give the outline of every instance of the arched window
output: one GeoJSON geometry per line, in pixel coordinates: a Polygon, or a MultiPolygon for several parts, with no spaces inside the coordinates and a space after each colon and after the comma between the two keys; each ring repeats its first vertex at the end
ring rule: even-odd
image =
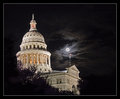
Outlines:
{"type": "Polygon", "coordinates": [[[37,49],[39,49],[39,45],[37,45],[37,49]]]}
{"type": "Polygon", "coordinates": [[[26,49],[28,49],[28,46],[26,46],[26,49]]]}
{"type": "Polygon", "coordinates": [[[29,45],[30,50],[31,49],[31,45],[29,45]]]}
{"type": "Polygon", "coordinates": [[[40,45],[39,49],[43,48],[41,47],[40,45]]]}
{"type": "Polygon", "coordinates": [[[45,73],[47,71],[45,68],[45,73]]]}
{"type": "Polygon", "coordinates": [[[61,79],[57,79],[57,84],[63,83],[62,82],[62,80],[61,79]]]}
{"type": "Polygon", "coordinates": [[[33,49],[35,49],[35,45],[33,45],[33,49]]]}

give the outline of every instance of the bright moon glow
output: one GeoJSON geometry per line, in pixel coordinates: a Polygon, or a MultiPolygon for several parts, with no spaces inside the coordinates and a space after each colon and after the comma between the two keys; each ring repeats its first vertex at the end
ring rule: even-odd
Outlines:
{"type": "Polygon", "coordinates": [[[66,48],[66,52],[69,52],[70,50],[70,48],[66,48]]]}

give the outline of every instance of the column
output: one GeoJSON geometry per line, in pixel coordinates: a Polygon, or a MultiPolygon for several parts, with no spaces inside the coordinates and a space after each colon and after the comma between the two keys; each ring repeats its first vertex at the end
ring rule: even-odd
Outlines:
{"type": "Polygon", "coordinates": [[[24,64],[26,64],[26,54],[24,54],[24,64]]]}
{"type": "Polygon", "coordinates": [[[23,65],[24,63],[24,53],[23,55],[23,65]]]}
{"type": "Polygon", "coordinates": [[[40,61],[39,61],[41,65],[41,54],[39,54],[39,57],[40,61]]]}
{"type": "Polygon", "coordinates": [[[47,65],[49,65],[49,56],[47,54],[47,65]]]}
{"type": "Polygon", "coordinates": [[[43,64],[45,64],[45,55],[43,53],[43,64]]]}
{"type": "Polygon", "coordinates": [[[46,66],[47,64],[46,58],[47,60],[46,54],[45,57],[45,62],[46,66]]]}
{"type": "Polygon", "coordinates": [[[30,54],[32,55],[32,65],[34,62],[34,54],[30,54]]]}
{"type": "Polygon", "coordinates": [[[21,54],[19,57],[20,59],[19,60],[21,61],[21,54]]]}
{"type": "Polygon", "coordinates": [[[29,57],[27,53],[27,66],[29,62],[29,57]]]}
{"type": "Polygon", "coordinates": [[[39,64],[39,54],[37,54],[37,64],[39,64]]]}
{"type": "Polygon", "coordinates": [[[50,55],[48,61],[49,59],[49,66],[51,66],[50,59],[50,55]]]}
{"type": "Polygon", "coordinates": [[[21,62],[23,65],[23,59],[22,55],[20,56],[21,62]]]}
{"type": "Polygon", "coordinates": [[[38,55],[38,65],[39,63],[39,53],[38,55]]]}
{"type": "Polygon", "coordinates": [[[40,57],[41,61],[41,66],[43,63],[43,57],[42,53],[40,57]]]}
{"type": "Polygon", "coordinates": [[[36,54],[34,54],[34,65],[36,62],[36,54]]]}
{"type": "Polygon", "coordinates": [[[35,53],[34,57],[35,55],[35,65],[37,62],[37,55],[35,53]]]}
{"type": "Polygon", "coordinates": [[[40,63],[40,53],[39,55],[39,65],[40,63]]]}
{"type": "Polygon", "coordinates": [[[33,48],[33,45],[31,45],[31,48],[33,48]]]}
{"type": "Polygon", "coordinates": [[[35,55],[33,53],[33,64],[35,64],[35,55]]]}
{"type": "Polygon", "coordinates": [[[37,49],[37,45],[35,45],[36,50],[37,49]]]}
{"type": "Polygon", "coordinates": [[[44,61],[44,65],[45,63],[45,55],[43,55],[44,61]]]}
{"type": "Polygon", "coordinates": [[[28,44],[28,50],[30,46],[28,44]]]}
{"type": "Polygon", "coordinates": [[[25,53],[24,55],[24,65],[25,63],[25,53]]]}
{"type": "Polygon", "coordinates": [[[46,66],[47,64],[47,54],[45,58],[46,62],[46,66]]]}
{"type": "Polygon", "coordinates": [[[25,58],[25,53],[24,55],[24,65],[26,61],[25,58]]]}
{"type": "Polygon", "coordinates": [[[23,65],[24,63],[24,59],[25,61],[24,57],[24,53],[23,56],[23,65]]]}
{"type": "Polygon", "coordinates": [[[40,63],[38,64],[41,64],[41,54],[39,54],[39,61],[40,63]]]}
{"type": "Polygon", "coordinates": [[[45,58],[45,66],[46,64],[46,54],[44,58],[45,58]]]}
{"type": "Polygon", "coordinates": [[[32,54],[30,54],[30,60],[29,61],[31,65],[32,63],[31,62],[32,58],[32,54]]]}

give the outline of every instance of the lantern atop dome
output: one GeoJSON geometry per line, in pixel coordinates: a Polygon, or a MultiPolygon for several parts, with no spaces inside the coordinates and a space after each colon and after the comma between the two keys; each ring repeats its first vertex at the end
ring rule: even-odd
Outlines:
{"type": "Polygon", "coordinates": [[[32,20],[30,22],[30,30],[28,31],[32,31],[37,30],[36,28],[36,24],[37,24],[35,20],[34,19],[34,14],[32,14],[32,20]]]}

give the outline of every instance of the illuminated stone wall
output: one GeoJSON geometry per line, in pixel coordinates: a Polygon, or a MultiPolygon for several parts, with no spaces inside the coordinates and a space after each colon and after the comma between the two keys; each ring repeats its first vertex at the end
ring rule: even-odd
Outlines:
{"type": "Polygon", "coordinates": [[[19,51],[17,54],[17,60],[19,60],[22,64],[23,65],[22,69],[30,68],[28,67],[30,66],[35,66],[37,70],[36,72],[50,72],[53,70],[51,69],[50,56],[51,55],[48,51],[34,50],[27,50],[25,51],[19,51]]]}
{"type": "Polygon", "coordinates": [[[72,66],[68,68],[67,68],[66,72],[58,71],[60,72],[54,72],[53,70],[53,72],[49,74],[45,74],[42,76],[46,78],[46,82],[50,85],[54,87],[59,89],[59,91],[70,91],[74,93],[75,94],[80,94],[80,90],[78,88],[79,80],[81,80],[81,78],[79,76],[79,69],[78,71],[75,65],[72,66]]]}

